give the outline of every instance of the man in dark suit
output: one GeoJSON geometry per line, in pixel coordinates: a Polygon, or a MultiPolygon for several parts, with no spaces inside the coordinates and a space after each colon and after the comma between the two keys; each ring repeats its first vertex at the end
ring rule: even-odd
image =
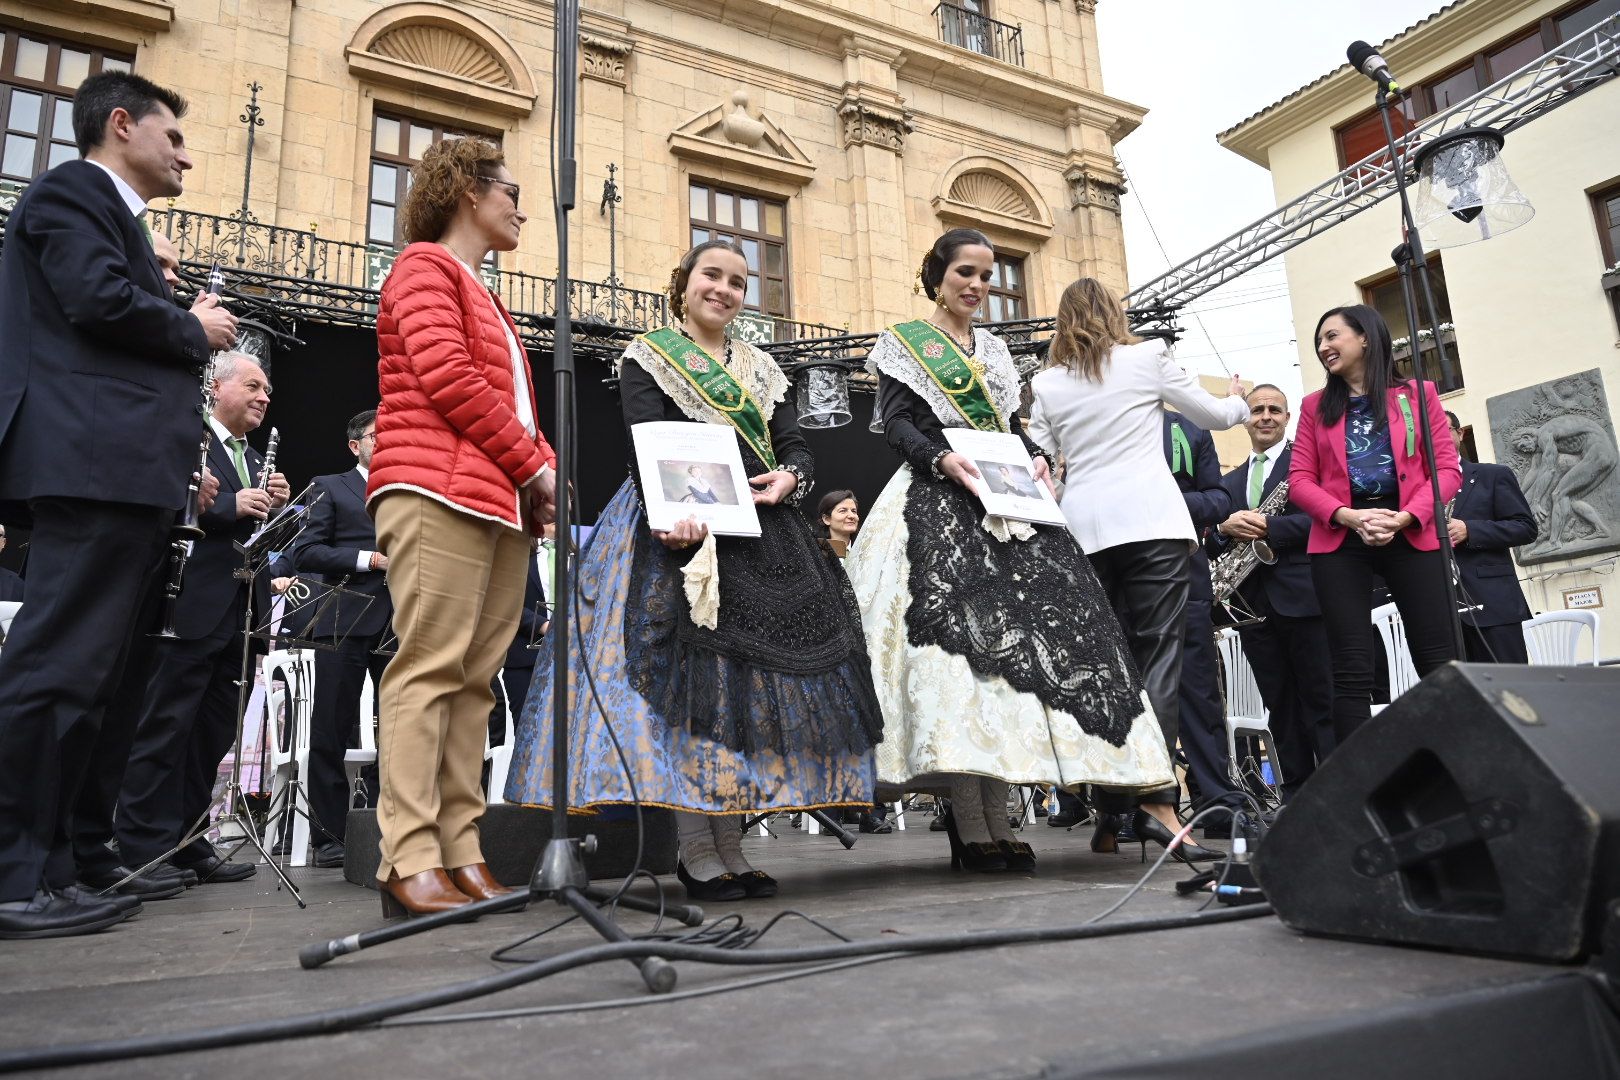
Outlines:
{"type": "MultiPolygon", "coordinates": [[[[1243,800],[1230,775],[1212,617],[1212,597],[1208,559],[1201,545],[1192,553],[1191,584],[1187,606],[1179,694],[1179,740],[1187,758],[1191,784],[1197,795],[1196,810],[1213,803],[1237,808],[1243,800]]],[[[1221,478],[1219,462],[1211,435],[1177,413],[1167,412],[1164,418],[1164,452],[1199,536],[1227,517],[1232,505],[1221,478]]],[[[1230,816],[1214,813],[1205,820],[1205,836],[1230,836],[1230,816]]]]}
{"type": "MultiPolygon", "coordinates": [[[[328,594],[312,582],[313,621],[306,633],[309,638],[335,647],[316,650],[307,793],[317,841],[314,862],[317,867],[330,868],[343,865],[346,816],[351,802],[344,766],[345,750],[359,744],[360,723],[374,723],[374,716],[360,716],[360,702],[367,673],[378,688],[389,657],[375,654],[390,626],[392,610],[386,582],[387,556],[378,550],[374,525],[365,508],[365,489],[374,446],[376,411],[370,409],[351,418],[347,427],[348,448],[358,461],[356,467],[343,473],[315,477],[311,484],[316,494],[307,523],[292,551],[295,569],[303,579],[337,586],[369,598],[369,603],[328,594]]],[[[374,767],[368,792],[377,791],[374,767]]]]}
{"type": "MultiPolygon", "coordinates": [[[[1519,584],[1510,548],[1534,542],[1538,525],[1511,468],[1497,465],[1462,460],[1463,481],[1447,519],[1465,604],[1480,607],[1465,614],[1462,618],[1466,660],[1475,663],[1529,663],[1522,623],[1532,616],[1519,584]]],[[[1452,438],[1462,453],[1461,426],[1456,415],[1446,412],[1452,438]]]]}
{"type": "MultiPolygon", "coordinates": [[[[118,846],[127,865],[138,866],[171,852],[209,808],[218,766],[236,736],[238,720],[238,689],[247,586],[234,575],[242,560],[234,544],[244,540],[291,495],[284,478],[277,472],[260,488],[254,480],[263,462],[244,436],[259,426],[269,403],[271,385],[255,357],[229,352],[215,358],[210,469],[220,482],[219,495],[199,521],[206,534],[193,545],[175,610],[176,639],[159,641],[136,738],[122,784],[117,823],[118,846]]],[[[253,875],[255,866],[225,860],[200,836],[171,855],[172,865],[195,871],[202,882],[237,882],[253,875]]],[[[269,581],[259,574],[252,599],[256,625],[269,616],[269,581]]]]}
{"type": "MultiPolygon", "coordinates": [[[[0,567],[0,602],[12,601],[21,602],[24,598],[24,581],[16,572],[4,567],[0,567]]],[[[0,523],[0,553],[3,553],[7,545],[7,537],[4,525],[0,523]]]]}
{"type": "Polygon", "coordinates": [[[1256,510],[1288,476],[1292,449],[1285,441],[1290,416],[1286,396],[1274,385],[1260,384],[1247,396],[1251,414],[1245,425],[1252,443],[1249,460],[1222,479],[1235,511],[1217,526],[1211,538],[1211,552],[1224,553],[1236,542],[1263,539],[1277,556],[1275,565],[1259,564],[1238,590],[1233,606],[1261,620],[1240,628],[1241,644],[1270,715],[1270,724],[1283,782],[1282,797],[1288,801],[1334,746],[1331,722],[1331,659],[1312,580],[1306,547],[1310,526],[1309,516],[1289,503],[1281,514],[1261,514],[1256,510]]]}
{"type": "Polygon", "coordinates": [[[32,522],[31,578],[48,586],[49,602],[24,604],[0,659],[0,938],[86,933],[110,925],[139,905],[133,898],[95,899],[76,885],[69,833],[73,806],[111,695],[122,673],[138,605],[161,562],[168,532],[194,466],[197,380],[209,351],[235,342],[235,320],[212,298],[187,312],[171,303],[141,220],[148,200],[181,195],[183,172],[191,167],[178,121],[187,106],[180,97],[130,73],[103,73],[82,83],[72,103],[75,139],[82,158],[53,168],[30,185],[10,215],[0,272],[0,518],[32,522]]]}

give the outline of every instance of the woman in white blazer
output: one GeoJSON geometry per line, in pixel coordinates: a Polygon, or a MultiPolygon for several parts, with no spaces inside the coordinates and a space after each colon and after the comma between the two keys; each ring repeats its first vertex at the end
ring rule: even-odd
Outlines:
{"type": "MultiPolygon", "coordinates": [[[[1190,585],[1190,552],[1198,538],[1183,498],[1164,458],[1162,410],[1166,403],[1203,428],[1226,429],[1242,423],[1248,415],[1243,388],[1234,375],[1228,398],[1215,398],[1171,360],[1166,342],[1132,336],[1120,301],[1095,279],[1081,278],[1062,293],[1047,369],[1034,376],[1029,435],[1066,462],[1065,485],[1061,506],[1070,529],[1090,559],[1120,621],[1172,756],[1177,738],[1184,620],[1190,585]]],[[[1181,825],[1176,813],[1178,787],[1172,785],[1142,797],[1097,789],[1098,826],[1092,837],[1093,851],[1115,851],[1124,812],[1136,807],[1133,827],[1137,836],[1168,846],[1181,825]]],[[[1184,841],[1175,852],[1186,860],[1216,858],[1221,854],[1184,841]]]]}

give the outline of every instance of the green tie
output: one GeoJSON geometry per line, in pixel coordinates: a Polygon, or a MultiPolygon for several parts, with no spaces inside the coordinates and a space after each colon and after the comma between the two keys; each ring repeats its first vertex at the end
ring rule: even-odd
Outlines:
{"type": "Polygon", "coordinates": [[[148,242],[152,242],[153,236],[150,224],[144,212],[135,217],[148,242]]]}
{"type": "Polygon", "coordinates": [[[240,483],[243,488],[247,488],[251,486],[245,459],[245,438],[238,437],[227,440],[231,450],[231,456],[240,483]]]}
{"type": "Polygon", "coordinates": [[[1255,460],[1251,465],[1248,492],[1248,504],[1251,509],[1255,508],[1259,505],[1264,482],[1264,471],[1263,466],[1267,459],[1267,455],[1262,452],[1257,454],[1255,460]]]}

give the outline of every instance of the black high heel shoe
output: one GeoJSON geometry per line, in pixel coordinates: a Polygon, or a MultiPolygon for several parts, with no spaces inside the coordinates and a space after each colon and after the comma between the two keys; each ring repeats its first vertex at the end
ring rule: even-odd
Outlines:
{"type": "Polygon", "coordinates": [[[1118,849],[1117,837],[1124,824],[1123,815],[1112,813],[1103,813],[1099,812],[1096,817],[1096,824],[1090,842],[1091,850],[1096,853],[1116,853],[1118,849]]]}
{"type": "Polygon", "coordinates": [[[952,811],[947,810],[944,816],[945,827],[951,847],[951,868],[982,872],[1000,872],[1008,869],[1008,862],[1002,850],[994,843],[978,842],[966,843],[960,837],[952,811]]]}
{"type": "MultiPolygon", "coordinates": [[[[1175,835],[1153,816],[1140,809],[1133,816],[1132,825],[1142,847],[1142,861],[1145,862],[1146,843],[1150,840],[1167,849],[1175,835]]],[[[1226,857],[1222,851],[1205,848],[1191,841],[1190,836],[1171,850],[1172,856],[1190,865],[1200,861],[1216,861],[1226,857]]]]}
{"type": "Polygon", "coordinates": [[[1033,872],[1036,868],[1036,858],[1030,845],[1022,840],[996,840],[996,846],[1003,855],[1006,870],[1013,872],[1033,872]]]}

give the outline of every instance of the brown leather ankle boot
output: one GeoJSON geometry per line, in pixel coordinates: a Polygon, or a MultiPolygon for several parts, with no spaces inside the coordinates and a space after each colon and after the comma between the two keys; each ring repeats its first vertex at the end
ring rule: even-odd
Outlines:
{"type": "Polygon", "coordinates": [[[423,915],[452,910],[470,903],[472,898],[456,888],[443,868],[436,867],[402,879],[392,870],[388,880],[379,884],[384,918],[391,918],[407,915],[423,915]]]}
{"type": "Polygon", "coordinates": [[[475,900],[484,900],[510,894],[513,890],[501,885],[495,877],[486,863],[480,862],[449,870],[450,878],[456,888],[475,900]]]}

